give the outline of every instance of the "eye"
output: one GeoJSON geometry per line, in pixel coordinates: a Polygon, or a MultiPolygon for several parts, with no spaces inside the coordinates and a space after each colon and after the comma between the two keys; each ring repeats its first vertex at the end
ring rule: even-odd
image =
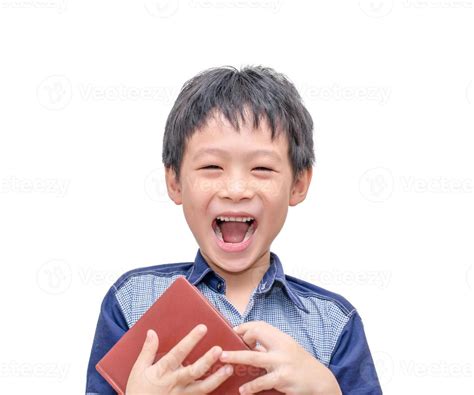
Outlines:
{"type": "Polygon", "coordinates": [[[273,171],[272,169],[264,167],[258,167],[256,168],[255,169],[255,170],[259,170],[267,172],[269,172],[273,171]]]}
{"type": "Polygon", "coordinates": [[[201,168],[202,169],[219,169],[219,166],[215,165],[210,165],[206,166],[201,168]]]}

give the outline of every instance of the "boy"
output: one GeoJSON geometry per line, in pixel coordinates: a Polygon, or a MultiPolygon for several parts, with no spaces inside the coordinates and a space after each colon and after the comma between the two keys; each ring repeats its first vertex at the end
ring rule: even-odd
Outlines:
{"type": "Polygon", "coordinates": [[[123,274],[111,288],[103,300],[89,363],[86,394],[115,394],[112,389],[95,370],[95,365],[102,357],[141,316],[178,276],[185,276],[229,321],[252,349],[248,351],[227,351],[215,346],[192,365],[185,367],[180,363],[205,334],[205,325],[198,325],[156,364],[151,364],[159,347],[158,334],[150,330],[127,383],[127,394],[205,394],[213,391],[231,374],[233,362],[263,367],[268,373],[239,388],[241,394],[251,394],[267,389],[275,389],[287,394],[382,394],[360,317],[352,305],[341,296],[296,278],[284,274],[282,263],[269,247],[283,226],[289,206],[295,206],[305,199],[311,181],[314,158],[312,133],[313,122],[294,86],[282,75],[269,68],[247,67],[240,70],[230,67],[208,69],[188,81],[183,87],[168,117],[163,142],[163,156],[168,194],[175,204],[183,206],[185,218],[199,246],[194,262],[174,263],[136,269],[123,274]],[[219,359],[227,364],[204,380],[198,378],[219,359]]]}

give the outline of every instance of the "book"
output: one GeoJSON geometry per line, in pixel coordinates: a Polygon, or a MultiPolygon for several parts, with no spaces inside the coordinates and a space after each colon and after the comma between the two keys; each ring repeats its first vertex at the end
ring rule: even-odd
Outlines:
{"type": "MultiPolygon", "coordinates": [[[[182,365],[186,366],[193,363],[214,346],[218,345],[224,350],[250,350],[250,348],[234,330],[224,316],[184,277],[180,275],[141,317],[119,340],[96,365],[96,369],[119,395],[124,395],[131,370],[143,346],[148,329],[153,329],[158,335],[160,341],[154,363],[168,352],[198,324],[206,324],[207,332],[183,361],[182,365]]],[[[211,393],[215,395],[239,395],[238,387],[266,373],[265,369],[247,365],[233,364],[233,374],[211,393]]],[[[218,359],[200,379],[204,379],[225,364],[218,359]]],[[[278,390],[265,390],[258,394],[272,395],[281,394],[278,390]]]]}

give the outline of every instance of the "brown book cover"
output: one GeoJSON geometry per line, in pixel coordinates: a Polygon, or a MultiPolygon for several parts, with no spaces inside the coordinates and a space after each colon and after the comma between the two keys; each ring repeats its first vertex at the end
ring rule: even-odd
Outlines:
{"type": "MultiPolygon", "coordinates": [[[[184,366],[192,364],[214,346],[218,345],[224,350],[251,350],[216,308],[184,277],[178,277],[158,299],[122,337],[96,365],[96,369],[120,395],[124,395],[130,372],[143,346],[148,328],[155,330],[159,338],[158,352],[155,358],[155,363],[169,351],[197,325],[201,323],[205,324],[208,329],[205,335],[183,361],[184,366]]],[[[233,374],[218,387],[212,394],[217,395],[239,395],[238,389],[241,385],[254,379],[266,373],[264,369],[246,365],[233,364],[233,374]]],[[[218,360],[200,379],[204,379],[225,364],[218,360]]],[[[259,394],[272,395],[281,394],[278,390],[259,391],[259,394]]]]}

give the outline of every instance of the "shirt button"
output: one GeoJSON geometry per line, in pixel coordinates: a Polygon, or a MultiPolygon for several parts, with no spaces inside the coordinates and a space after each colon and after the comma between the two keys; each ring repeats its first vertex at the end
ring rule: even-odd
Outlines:
{"type": "Polygon", "coordinates": [[[222,284],[220,281],[217,285],[218,292],[219,291],[222,289],[222,284]]]}

